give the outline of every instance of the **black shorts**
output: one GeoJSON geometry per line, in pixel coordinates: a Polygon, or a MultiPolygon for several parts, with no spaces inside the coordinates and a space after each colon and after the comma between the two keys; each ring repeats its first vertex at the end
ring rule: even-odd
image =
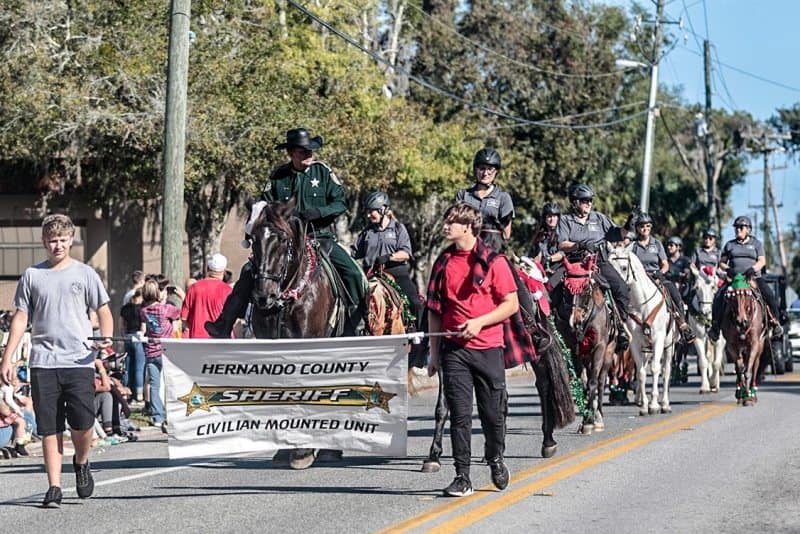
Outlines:
{"type": "Polygon", "coordinates": [[[41,437],[65,432],[65,417],[72,430],[83,431],[93,428],[95,418],[94,401],[95,393],[93,368],[31,368],[32,399],[36,417],[37,430],[41,437]]]}

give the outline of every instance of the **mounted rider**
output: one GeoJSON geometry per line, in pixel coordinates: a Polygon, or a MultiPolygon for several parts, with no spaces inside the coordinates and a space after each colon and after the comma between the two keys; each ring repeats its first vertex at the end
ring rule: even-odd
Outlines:
{"type": "Polygon", "coordinates": [[[678,289],[683,299],[686,300],[691,279],[690,260],[687,256],[683,254],[683,240],[678,236],[672,236],[668,238],[665,246],[667,255],[668,269],[666,276],[678,289]]]}
{"type": "MultiPolygon", "coordinates": [[[[474,182],[473,186],[459,190],[455,196],[455,203],[463,202],[479,211],[483,221],[479,235],[481,239],[489,248],[498,253],[503,253],[511,233],[511,222],[515,214],[512,197],[495,183],[502,166],[501,156],[494,148],[484,147],[475,154],[472,167],[474,182]]],[[[519,304],[528,319],[533,318],[533,304],[527,288],[521,280],[512,265],[512,273],[517,284],[519,304]]]]}
{"type": "Polygon", "coordinates": [[[760,275],[766,264],[764,246],[760,241],[749,233],[753,227],[750,218],[746,216],[738,216],[734,221],[734,226],[736,237],[725,244],[721,253],[719,267],[726,272],[729,279],[720,289],[715,296],[712,308],[712,325],[708,336],[715,341],[719,338],[724,302],[724,296],[731,279],[737,274],[742,274],[746,277],[754,279],[761,294],[768,304],[768,312],[769,322],[772,328],[772,336],[776,337],[783,334],[783,329],[778,321],[779,315],[778,305],[776,297],[769,286],[760,275]]]}
{"type": "MultiPolygon", "coordinates": [[[[575,184],[569,188],[569,198],[573,212],[563,214],[558,223],[559,250],[564,252],[568,260],[574,262],[581,261],[587,253],[597,253],[597,266],[601,275],[597,280],[609,287],[622,321],[629,316],[629,289],[617,271],[608,260],[603,244],[608,231],[617,228],[608,216],[592,209],[595,194],[592,188],[585,184],[575,184]]],[[[629,342],[624,328],[620,328],[616,346],[621,348],[627,346],[629,342]]]]}
{"type": "MultiPolygon", "coordinates": [[[[350,311],[346,334],[355,335],[357,325],[366,315],[366,286],[363,272],[347,251],[336,242],[333,224],[337,218],[347,210],[345,194],[342,184],[327,164],[313,157],[313,152],[324,146],[322,136],[312,137],[304,127],[287,130],[285,143],[276,144],[276,149],[285,149],[290,161],[278,167],[272,172],[268,184],[261,196],[262,201],[286,203],[294,197],[298,214],[307,224],[308,234],[328,256],[332,264],[341,277],[346,290],[350,311]]],[[[213,338],[229,338],[236,319],[244,316],[254,285],[253,268],[249,260],[241,270],[240,276],[216,321],[206,323],[206,329],[213,338]]]]}
{"type": "Polygon", "coordinates": [[[559,205],[553,202],[547,202],[542,206],[539,225],[536,230],[532,241],[532,245],[528,255],[536,261],[542,264],[546,274],[551,277],[550,284],[555,286],[555,280],[563,269],[563,263],[564,253],[558,249],[559,243],[557,231],[561,215],[561,209],[559,205]]]}
{"type": "Polygon", "coordinates": [[[392,275],[394,279],[408,298],[411,310],[417,319],[416,324],[417,331],[422,331],[422,324],[424,309],[416,286],[410,276],[409,260],[413,257],[411,243],[407,229],[395,216],[392,210],[389,195],[382,191],[374,191],[368,195],[364,207],[369,224],[358,236],[350,252],[354,259],[361,260],[366,271],[381,266],[384,271],[392,275]]]}
{"type": "Polygon", "coordinates": [[[717,245],[718,234],[716,230],[712,228],[708,228],[703,232],[702,239],[702,245],[696,249],[691,258],[691,263],[696,266],[698,270],[709,276],[716,274],[720,279],[724,277],[725,273],[719,267],[721,253],[717,245]]]}
{"type": "MultiPolygon", "coordinates": [[[[636,220],[635,226],[637,238],[633,245],[632,250],[641,262],[646,272],[657,285],[661,285],[666,289],[672,302],[673,313],[685,343],[692,343],[696,337],[686,322],[683,301],[670,273],[670,264],[662,243],[651,235],[653,220],[649,213],[641,213],[636,220]]],[[[681,268],[685,262],[685,267],[688,271],[688,258],[682,257],[687,261],[677,263],[675,278],[679,278],[684,274],[681,268]]],[[[677,243],[681,238],[671,237],[670,242],[672,250],[678,248],[677,243]]]]}

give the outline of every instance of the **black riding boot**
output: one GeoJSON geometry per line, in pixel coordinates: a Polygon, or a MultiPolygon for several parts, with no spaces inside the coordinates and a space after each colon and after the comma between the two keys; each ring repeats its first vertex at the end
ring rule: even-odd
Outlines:
{"type": "Polygon", "coordinates": [[[348,336],[350,337],[357,336],[366,330],[367,311],[365,303],[361,303],[357,306],[353,306],[348,309],[348,315],[346,319],[343,331],[344,336],[348,336]]]}
{"type": "Polygon", "coordinates": [[[233,327],[237,319],[243,317],[246,311],[254,285],[254,281],[250,270],[246,267],[241,270],[240,276],[231,293],[226,299],[222,310],[215,321],[208,321],[204,324],[207,333],[213,338],[222,339],[226,339],[230,338],[233,327]]]}
{"type": "Polygon", "coordinates": [[[727,285],[723,285],[717,292],[712,303],[712,322],[707,334],[709,338],[712,342],[717,342],[719,339],[721,327],[720,326],[724,303],[723,296],[727,289],[727,285]]]}

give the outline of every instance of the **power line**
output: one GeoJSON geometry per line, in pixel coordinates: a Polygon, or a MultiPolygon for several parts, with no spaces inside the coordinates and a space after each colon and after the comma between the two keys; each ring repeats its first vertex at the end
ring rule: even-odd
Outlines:
{"type": "MultiPolygon", "coordinates": [[[[630,67],[603,73],[569,73],[547,70],[529,63],[523,62],[481,44],[464,35],[457,30],[434,17],[419,7],[409,2],[407,5],[429,19],[478,49],[487,53],[501,58],[518,66],[525,68],[530,69],[545,75],[569,78],[576,78],[589,79],[623,75],[626,70],[631,70],[639,67],[630,67]]],[[[586,38],[586,35],[581,35],[582,40],[586,38]]],[[[542,22],[543,25],[550,26],[546,23],[542,22]]]]}
{"type": "MultiPolygon", "coordinates": [[[[723,66],[734,71],[744,75],[763,82],[769,84],[786,89],[791,91],[800,93],[800,88],[769,79],[723,62],[718,59],[714,60],[719,66],[723,66]]],[[[684,49],[696,55],[701,55],[701,54],[685,46],[680,46],[684,49]]]]}
{"type": "Polygon", "coordinates": [[[573,125],[557,124],[552,121],[564,120],[567,117],[558,117],[541,120],[534,120],[517,117],[468,100],[453,93],[443,89],[411,73],[405,69],[392,64],[387,60],[362,46],[357,40],[336,28],[326,21],[320,18],[293,0],[287,0],[287,3],[302,12],[312,20],[327,29],[340,38],[369,56],[376,61],[386,66],[395,72],[406,76],[411,80],[436,93],[454,100],[464,105],[504,119],[510,120],[522,125],[546,127],[560,129],[579,130],[608,127],[632,120],[647,113],[646,109],[625,117],[601,123],[573,125]]]}
{"type": "Polygon", "coordinates": [[[710,39],[709,25],[707,9],[707,4],[706,0],[702,0],[704,17],[705,25],[706,39],[710,39]]]}
{"type": "MultiPolygon", "coordinates": [[[[737,109],[735,102],[729,90],[724,76],[721,69],[715,69],[713,72],[718,76],[721,82],[723,88],[730,102],[734,106],[730,109],[733,111],[737,109]]],[[[712,50],[714,54],[717,63],[720,63],[718,55],[716,46],[712,46],[712,50]]]]}

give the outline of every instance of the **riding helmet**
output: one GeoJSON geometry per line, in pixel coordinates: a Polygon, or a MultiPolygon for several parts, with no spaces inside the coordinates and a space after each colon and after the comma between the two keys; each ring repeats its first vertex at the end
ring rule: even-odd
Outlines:
{"type": "Polygon", "coordinates": [[[595,194],[592,188],[585,184],[577,184],[570,187],[569,191],[569,195],[570,201],[583,200],[593,200],[595,194]]]}
{"type": "Polygon", "coordinates": [[[715,229],[711,228],[707,228],[703,234],[703,237],[709,236],[711,237],[718,238],[718,234],[715,229]]]}
{"type": "Polygon", "coordinates": [[[473,162],[473,168],[474,168],[482,164],[493,166],[499,171],[501,167],[501,159],[499,154],[494,148],[485,147],[478,151],[475,155],[473,162]]]}
{"type": "Polygon", "coordinates": [[[752,228],[752,224],[750,218],[746,216],[738,216],[734,221],[733,226],[735,227],[742,226],[746,226],[750,228],[752,228]]]}
{"type": "Polygon", "coordinates": [[[368,195],[365,204],[365,208],[367,211],[372,210],[381,210],[390,206],[389,196],[384,191],[374,191],[368,195]]]}
{"type": "Polygon", "coordinates": [[[683,243],[681,238],[677,236],[672,236],[667,240],[667,244],[673,244],[681,248],[683,247],[683,243]]]}
{"type": "Polygon", "coordinates": [[[561,210],[557,203],[552,202],[548,202],[543,205],[542,210],[542,216],[545,217],[551,215],[561,215],[561,210]]]}
{"type": "Polygon", "coordinates": [[[645,224],[653,224],[654,222],[652,217],[648,213],[642,212],[637,216],[635,226],[638,227],[645,224]]]}

